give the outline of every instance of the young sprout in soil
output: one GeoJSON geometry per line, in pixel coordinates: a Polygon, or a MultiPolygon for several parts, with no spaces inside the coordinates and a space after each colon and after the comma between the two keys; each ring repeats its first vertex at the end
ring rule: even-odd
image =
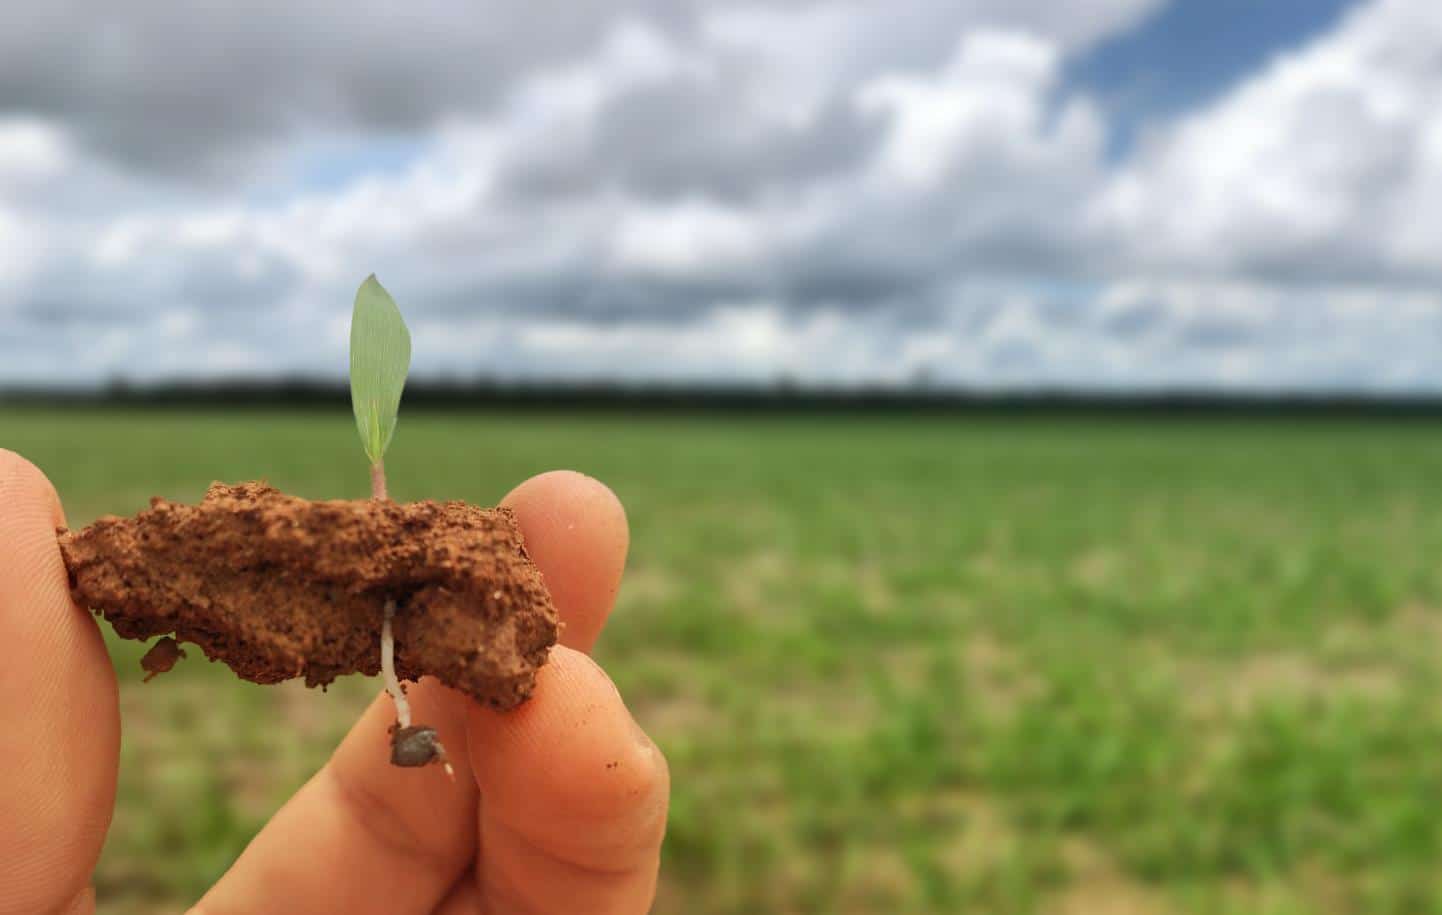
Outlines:
{"type": "MultiPolygon", "coordinates": [[[[395,430],[399,405],[410,363],[411,343],[408,330],[395,301],[372,274],[362,283],[355,298],[350,337],[350,380],[353,410],[364,450],[370,464],[372,499],[388,500],[383,459],[395,430]]],[[[380,645],[382,678],[396,708],[397,722],[392,731],[392,763],[399,766],[420,766],[439,761],[453,778],[454,773],[434,728],[412,724],[410,706],[395,669],[392,623],[397,608],[392,598],[384,603],[380,645]]]]}

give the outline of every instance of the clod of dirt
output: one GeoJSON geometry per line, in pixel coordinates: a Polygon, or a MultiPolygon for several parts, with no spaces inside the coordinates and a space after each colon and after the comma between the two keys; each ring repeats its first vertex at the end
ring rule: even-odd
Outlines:
{"type": "Polygon", "coordinates": [[[142,682],[148,682],[160,674],[169,672],[179,660],[187,657],[187,653],[181,648],[174,638],[166,636],[158,640],[146,653],[141,659],[141,666],[148,673],[142,682]]]}
{"type": "Polygon", "coordinates": [[[152,498],[151,508],[130,519],[107,517],[78,532],[57,532],[76,602],[101,614],[122,638],[143,639],[166,633],[199,646],[210,659],[224,661],[240,677],[261,684],[303,676],[308,686],[326,685],[344,673],[378,674],[383,606],[393,599],[397,672],[405,680],[430,675],[500,711],[525,701],[558,633],[558,617],[539,571],[527,556],[514,514],[507,508],[482,509],[460,502],[310,501],[284,494],[262,483],[213,484],[197,507],[152,498]]]}

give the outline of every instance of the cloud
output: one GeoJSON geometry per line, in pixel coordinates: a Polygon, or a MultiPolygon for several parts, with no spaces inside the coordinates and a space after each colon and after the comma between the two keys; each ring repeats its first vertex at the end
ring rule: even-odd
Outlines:
{"type": "Polygon", "coordinates": [[[227,170],[242,169],[298,132],[352,127],[418,131],[458,113],[485,111],[499,100],[520,74],[582,54],[613,17],[634,10],[680,26],[694,14],[687,2],[607,3],[550,0],[524,5],[490,4],[483,11],[467,5],[423,0],[403,9],[371,0],[347,4],[343,11],[318,0],[268,0],[240,5],[179,6],[154,0],[140,0],[121,9],[80,0],[14,9],[0,38],[0,76],[9,106],[65,120],[99,154],[162,174],[192,173],[222,180],[227,170]]]}
{"type": "MultiPolygon", "coordinates": [[[[165,176],[184,174],[222,181],[280,153],[288,141],[308,131],[426,131],[450,119],[490,117],[523,82],[542,72],[559,70],[593,52],[598,40],[626,22],[642,22],[699,59],[730,39],[738,57],[754,57],[783,79],[796,74],[788,60],[824,64],[840,50],[863,67],[873,58],[897,59],[934,52],[959,31],[990,19],[1054,30],[1060,40],[1078,46],[1124,26],[1154,5],[1152,0],[1086,0],[1060,15],[1046,13],[1046,2],[991,0],[946,3],[900,0],[798,4],[782,1],[740,4],[710,0],[547,0],[525,4],[490,3],[483,8],[437,0],[410,3],[403,11],[378,0],[356,0],[341,10],[322,0],[268,0],[240,5],[183,5],[143,0],[115,7],[86,0],[60,0],[13,9],[0,36],[0,79],[7,108],[65,122],[96,154],[165,176]],[[849,38],[846,48],[804,41],[828,38],[827,31],[849,38]]],[[[630,47],[630,59],[644,61],[645,48],[630,47]]]]}
{"type": "Polygon", "coordinates": [[[1149,143],[1099,198],[1093,215],[1130,263],[1186,273],[1271,278],[1291,284],[1347,281],[1386,284],[1434,283],[1442,277],[1442,247],[1435,243],[1442,221],[1442,81],[1442,7],[1416,0],[1381,0],[1352,13],[1333,33],[1276,61],[1208,109],[1156,130],[1149,143]]]}
{"type": "Polygon", "coordinates": [[[13,188],[35,181],[55,177],[69,165],[70,155],[63,137],[54,127],[41,121],[19,118],[10,118],[0,122],[0,187],[13,188]]]}
{"type": "Polygon", "coordinates": [[[140,3],[121,16],[73,2],[28,10],[0,47],[0,380],[53,378],[57,365],[92,378],[255,370],[342,371],[345,315],[358,277],[377,271],[416,325],[417,371],[470,374],[905,381],[915,377],[975,385],[1442,386],[1428,348],[1442,330],[1442,246],[1442,14],[1424,0],[1375,0],[1305,46],[1291,49],[1201,109],[1150,126],[1123,160],[1109,159],[1107,111],[1066,81],[1070,61],[1155,12],[1153,0],[926,0],[723,3],[698,0],[593,0],[478,14],[426,2],[399,18],[366,1],[338,20],[331,5],[261,3],[232,14],[140,3]],[[331,181],[306,180],[315,149],[353,147],[359,167],[331,181]],[[400,137],[402,154],[365,168],[366,151],[400,137]]]}

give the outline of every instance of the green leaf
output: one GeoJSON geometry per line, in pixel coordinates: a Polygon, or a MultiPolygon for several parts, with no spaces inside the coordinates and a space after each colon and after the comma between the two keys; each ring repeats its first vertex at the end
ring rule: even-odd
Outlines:
{"type": "Polygon", "coordinates": [[[393,299],[372,274],[361,285],[356,295],[351,325],[350,346],[350,376],[352,403],[358,429],[366,454],[372,465],[380,462],[394,433],[400,401],[410,363],[411,351],[410,335],[399,310],[393,299]]]}

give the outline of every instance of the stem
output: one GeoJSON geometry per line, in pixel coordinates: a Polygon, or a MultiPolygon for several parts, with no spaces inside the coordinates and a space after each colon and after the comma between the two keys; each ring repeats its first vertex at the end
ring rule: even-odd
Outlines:
{"type": "MultiPolygon", "coordinates": [[[[394,642],[392,625],[395,609],[394,600],[387,600],[384,607],[381,637],[381,663],[383,680],[396,708],[399,727],[408,727],[411,723],[409,704],[395,671],[394,658],[394,642]]],[[[370,467],[372,498],[379,501],[388,500],[383,462],[378,461],[370,467]]]]}

